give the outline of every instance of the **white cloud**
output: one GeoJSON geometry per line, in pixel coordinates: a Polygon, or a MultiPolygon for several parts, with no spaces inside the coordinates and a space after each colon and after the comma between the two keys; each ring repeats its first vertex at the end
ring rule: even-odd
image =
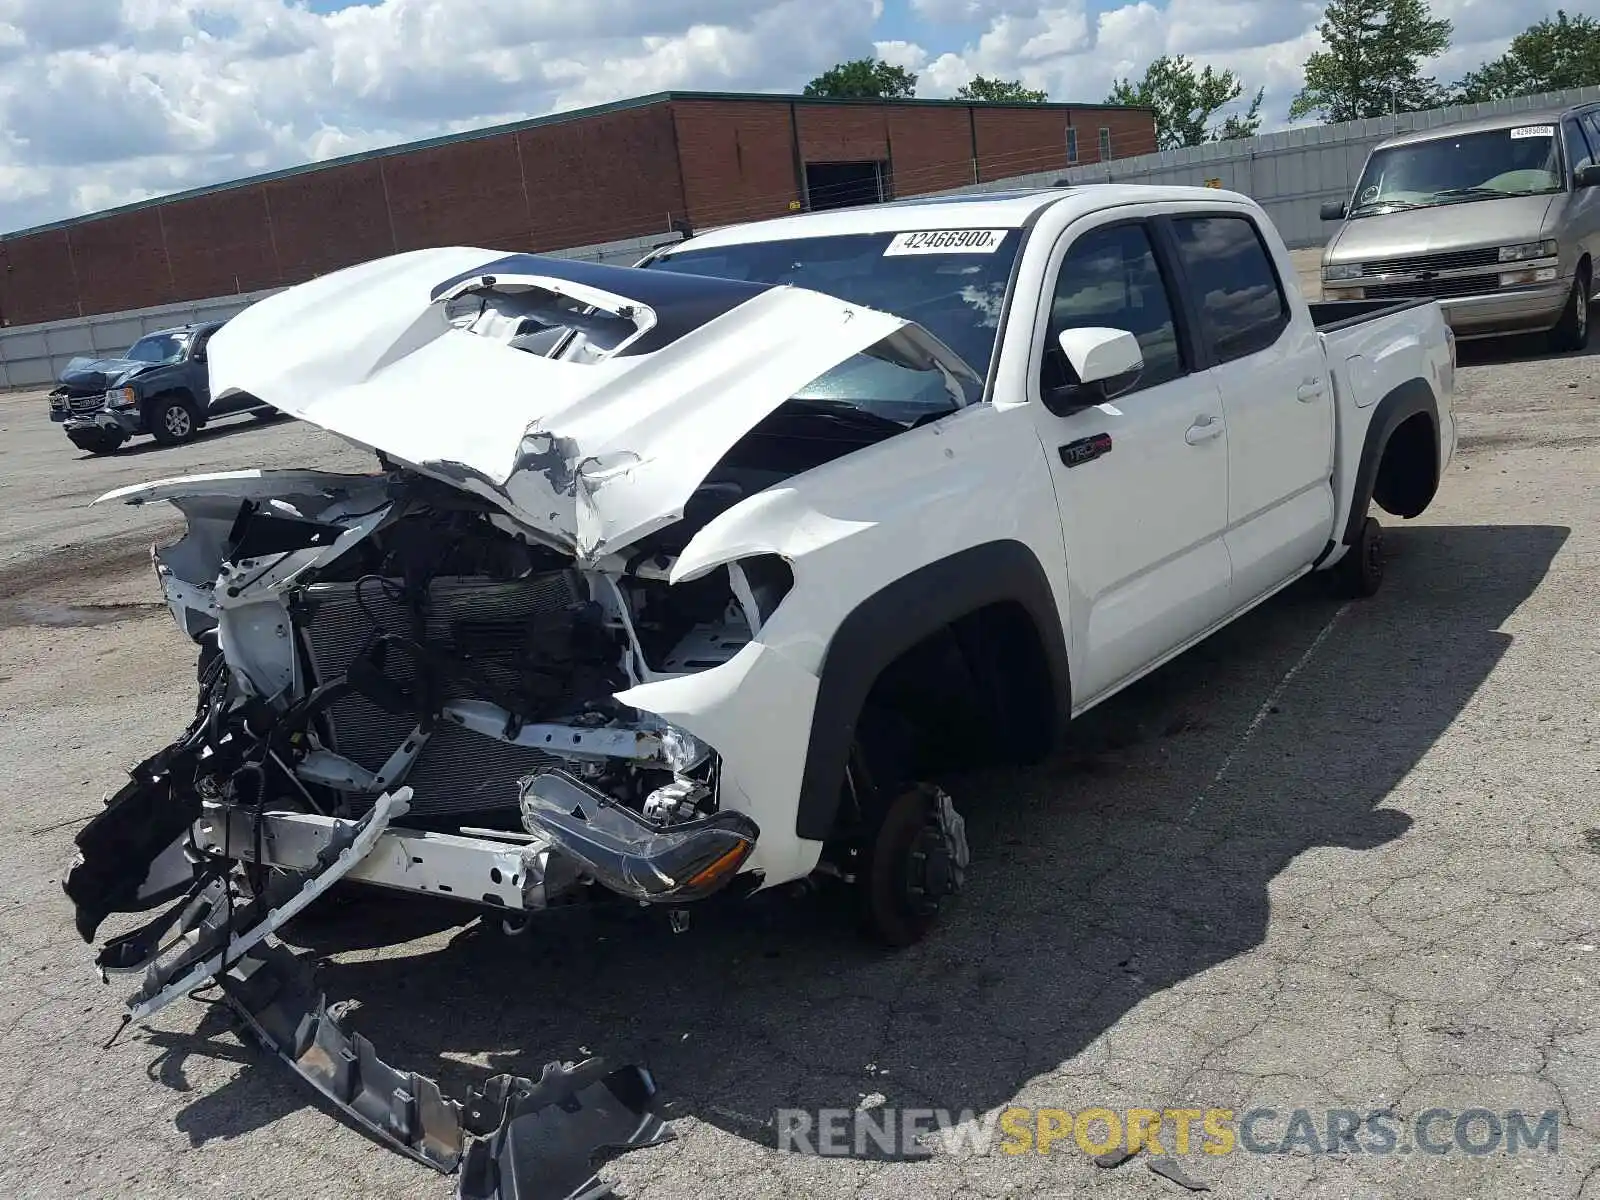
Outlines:
{"type": "MultiPolygon", "coordinates": [[[[1103,99],[1118,78],[1139,76],[1152,59],[1163,54],[1185,54],[1198,64],[1235,69],[1247,89],[1240,107],[1265,87],[1264,128],[1286,125],[1289,101],[1302,84],[1305,59],[1319,48],[1324,0],[1139,0],[1119,5],[1096,4],[1097,15],[1089,19],[1080,1],[1040,0],[990,4],[980,0],[912,0],[932,16],[963,14],[969,22],[976,7],[986,9],[980,32],[960,46],[934,48],[915,43],[899,53],[922,56],[922,94],[951,94],[975,74],[1023,79],[1029,86],[1046,88],[1054,98],[1090,102],[1103,99]]],[[[1453,49],[1424,69],[1446,84],[1504,51],[1512,36],[1558,8],[1600,16],[1600,0],[1524,0],[1520,4],[1497,0],[1432,0],[1434,14],[1453,21],[1453,49]]]]}
{"type": "Polygon", "coordinates": [[[910,0],[910,6],[913,12],[926,21],[938,24],[960,24],[986,20],[1008,10],[1026,9],[1027,5],[1006,0],[910,0]]]}
{"type": "MultiPolygon", "coordinates": [[[[1323,0],[912,0],[886,19],[883,0],[380,0],[321,16],[298,0],[0,0],[0,231],[135,199],[306,161],[670,88],[791,91],[839,60],[875,52],[919,74],[921,95],[950,95],[976,74],[1020,79],[1063,100],[1099,101],[1119,76],[1137,75],[1156,54],[1179,53],[1240,72],[1249,88],[1267,87],[1267,116],[1281,123],[1315,37],[1323,0]]],[[[1447,82],[1502,51],[1511,35],[1557,7],[1557,0],[1433,0],[1434,10],[1456,24],[1456,48],[1430,69],[1447,82]]],[[[1565,0],[1568,12],[1600,13],[1600,0],[1565,0]]]]}
{"type": "Polygon", "coordinates": [[[897,66],[914,73],[922,70],[928,63],[928,53],[919,45],[903,40],[888,40],[874,43],[874,53],[881,59],[892,66],[897,66]]]}
{"type": "Polygon", "coordinates": [[[156,194],[374,147],[667,89],[793,90],[840,58],[869,54],[883,0],[520,0],[386,0],[318,16],[297,0],[0,0],[0,180],[23,181],[0,189],[0,230],[13,229],[156,194]]]}

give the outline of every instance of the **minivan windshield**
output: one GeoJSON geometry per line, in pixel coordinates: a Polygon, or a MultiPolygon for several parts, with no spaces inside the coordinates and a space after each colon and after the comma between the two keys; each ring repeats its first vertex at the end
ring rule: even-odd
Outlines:
{"type": "Polygon", "coordinates": [[[1352,217],[1368,216],[1391,211],[1564,191],[1561,153],[1555,124],[1532,124],[1526,126],[1444,137],[1378,151],[1372,155],[1356,189],[1352,217]]]}
{"type": "MultiPolygon", "coordinates": [[[[1002,307],[1021,236],[1018,230],[978,230],[935,233],[884,232],[746,243],[670,252],[647,264],[648,268],[753,282],[803,287],[891,314],[921,326],[952,350],[981,380],[987,373],[996,345],[1002,307]]],[[[949,379],[937,370],[916,370],[883,359],[857,355],[810,385],[796,399],[857,409],[900,423],[910,423],[932,411],[952,408],[949,379]]]]}

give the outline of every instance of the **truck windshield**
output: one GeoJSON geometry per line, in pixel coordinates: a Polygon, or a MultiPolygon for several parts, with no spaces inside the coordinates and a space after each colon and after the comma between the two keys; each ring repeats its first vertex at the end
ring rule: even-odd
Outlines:
{"type": "Polygon", "coordinates": [[[189,343],[188,335],[158,334],[140,338],[125,354],[125,360],[153,364],[170,364],[182,361],[189,343]]]}
{"type": "Polygon", "coordinates": [[[1564,190],[1557,126],[1550,124],[1533,125],[1445,137],[1374,152],[1357,188],[1352,216],[1361,217],[1390,211],[1529,195],[1548,194],[1564,190]]]}
{"type": "MultiPolygon", "coordinates": [[[[889,313],[920,325],[946,345],[982,379],[987,373],[996,344],[1002,307],[1021,237],[1017,230],[994,230],[935,236],[889,232],[749,243],[672,252],[648,264],[651,269],[806,288],[889,313]]],[[[799,398],[863,409],[899,422],[914,420],[931,410],[952,408],[948,380],[937,371],[921,371],[858,355],[811,384],[799,398]]]]}

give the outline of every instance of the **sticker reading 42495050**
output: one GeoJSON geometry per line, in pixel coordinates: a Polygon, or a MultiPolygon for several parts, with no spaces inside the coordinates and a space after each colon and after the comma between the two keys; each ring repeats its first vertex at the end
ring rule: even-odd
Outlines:
{"type": "Polygon", "coordinates": [[[884,257],[924,254],[941,254],[962,253],[993,254],[1004,241],[1007,230],[973,229],[902,232],[894,237],[884,252],[884,257]]]}

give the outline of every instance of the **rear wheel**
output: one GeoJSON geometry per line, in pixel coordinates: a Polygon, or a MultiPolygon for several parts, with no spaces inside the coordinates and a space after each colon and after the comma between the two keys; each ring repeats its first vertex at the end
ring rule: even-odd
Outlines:
{"type": "Polygon", "coordinates": [[[1570,352],[1586,349],[1590,339],[1590,303],[1592,288],[1591,267],[1586,263],[1580,265],[1569,300],[1560,320],[1549,335],[1551,348],[1558,352],[1570,352]]]}
{"type": "Polygon", "coordinates": [[[1334,587],[1339,594],[1348,598],[1367,598],[1375,595],[1381,586],[1385,575],[1385,560],[1382,528],[1376,519],[1369,516],[1365,520],[1358,540],[1332,570],[1334,587]]]}

